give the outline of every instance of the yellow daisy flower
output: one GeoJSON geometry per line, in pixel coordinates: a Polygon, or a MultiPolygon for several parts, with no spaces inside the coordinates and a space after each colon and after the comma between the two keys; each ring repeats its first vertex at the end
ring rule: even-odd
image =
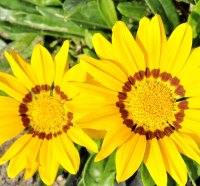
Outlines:
{"type": "Polygon", "coordinates": [[[84,133],[82,129],[76,126],[76,113],[71,112],[65,104],[74,99],[77,93],[69,84],[68,81],[72,81],[79,73],[79,79],[84,78],[84,73],[81,69],[80,65],[75,66],[69,70],[67,61],[68,53],[69,41],[65,41],[61,48],[53,60],[50,54],[44,47],[39,44],[35,46],[31,59],[31,64],[27,63],[23,58],[12,50],[10,54],[5,51],[5,55],[12,69],[14,76],[0,72],[0,88],[11,97],[0,96],[0,145],[24,131],[24,133],[17,139],[0,159],[0,165],[10,160],[7,172],[9,177],[14,178],[23,170],[25,170],[24,177],[26,179],[30,178],[38,169],[41,179],[48,185],[53,184],[60,164],[71,174],[76,174],[79,168],[80,160],[79,154],[73,143],[74,142],[87,148],[97,153],[97,145],[84,133]]]}
{"type": "Polygon", "coordinates": [[[112,43],[106,40],[102,35],[98,34],[94,35],[93,40],[94,47],[100,60],[85,56],[81,57],[81,64],[89,74],[93,76],[97,83],[85,82],[87,83],[73,83],[84,92],[89,92],[94,96],[101,98],[98,103],[89,100],[91,107],[98,108],[93,113],[79,120],[78,123],[82,127],[108,131],[103,141],[102,147],[96,157],[95,161],[99,161],[107,157],[116,149],[116,178],[118,182],[122,182],[134,174],[143,161],[155,182],[159,186],[167,186],[167,171],[179,185],[185,185],[187,178],[187,168],[181,156],[182,153],[200,164],[200,151],[198,145],[200,145],[200,76],[198,67],[200,56],[200,47],[191,51],[192,41],[192,31],[190,26],[186,23],[182,24],[176,28],[167,40],[162,20],[159,15],[155,15],[151,20],[145,17],[139,22],[139,27],[135,40],[124,23],[119,21],[113,26],[112,43]]]}

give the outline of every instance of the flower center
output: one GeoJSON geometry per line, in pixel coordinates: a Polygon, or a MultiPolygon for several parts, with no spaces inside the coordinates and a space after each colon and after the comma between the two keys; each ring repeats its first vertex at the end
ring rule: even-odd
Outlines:
{"type": "Polygon", "coordinates": [[[174,107],[175,100],[172,95],[169,88],[165,85],[155,80],[148,80],[143,82],[142,82],[137,86],[132,88],[132,89],[127,95],[127,99],[125,103],[125,106],[130,114],[134,122],[138,124],[138,126],[142,126],[146,130],[150,130],[163,129],[163,127],[166,122],[170,122],[171,123],[174,117],[173,111],[174,107]]]}
{"type": "Polygon", "coordinates": [[[166,135],[169,136],[173,133],[174,130],[178,130],[181,126],[180,124],[184,118],[184,110],[189,108],[188,107],[187,97],[185,97],[185,91],[184,87],[180,84],[180,80],[176,77],[172,77],[171,73],[163,72],[161,74],[159,69],[152,69],[151,71],[147,67],[146,71],[140,71],[129,77],[127,82],[125,82],[121,92],[118,92],[118,100],[115,105],[119,108],[119,111],[123,120],[123,124],[130,128],[133,131],[142,135],[146,135],[146,139],[148,140],[156,137],[157,139],[162,138],[166,135]]]}
{"type": "Polygon", "coordinates": [[[73,125],[72,121],[73,117],[73,113],[69,112],[67,108],[66,110],[65,104],[68,99],[64,92],[63,93],[57,85],[52,91],[48,85],[38,85],[32,89],[32,91],[26,95],[23,99],[23,103],[20,104],[19,109],[20,116],[24,126],[30,128],[29,132],[33,137],[37,136],[41,139],[45,138],[48,140],[61,134],[62,132],[66,132],[69,128],[69,127],[73,125]]]}
{"type": "Polygon", "coordinates": [[[65,124],[67,120],[67,116],[66,111],[63,104],[60,100],[58,100],[52,96],[48,96],[43,98],[37,99],[30,103],[28,107],[29,109],[29,116],[32,121],[32,127],[36,130],[40,131],[44,131],[45,133],[49,133],[55,131],[61,130],[62,129],[61,127],[65,124]]]}

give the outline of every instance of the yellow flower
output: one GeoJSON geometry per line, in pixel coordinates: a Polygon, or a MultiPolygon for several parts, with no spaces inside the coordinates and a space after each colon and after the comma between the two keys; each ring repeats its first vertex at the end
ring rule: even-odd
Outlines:
{"type": "Polygon", "coordinates": [[[124,181],[134,174],[143,161],[155,182],[159,186],[167,186],[167,171],[179,185],[185,185],[187,178],[187,169],[180,153],[185,155],[199,163],[200,163],[200,151],[198,146],[200,144],[200,73],[198,68],[200,56],[200,48],[196,48],[191,51],[192,39],[192,34],[191,27],[186,23],[182,24],[176,28],[167,40],[162,21],[159,15],[155,15],[151,20],[145,17],[140,21],[135,40],[124,23],[119,21],[113,26],[112,43],[108,42],[102,35],[98,34],[94,35],[93,40],[94,47],[100,60],[98,60],[85,56],[81,57],[81,64],[89,74],[93,76],[97,83],[74,83],[84,92],[88,92],[99,99],[98,103],[91,99],[87,99],[93,109],[98,108],[93,113],[79,120],[78,123],[81,127],[91,128],[101,130],[107,130],[100,152],[97,155],[95,161],[99,161],[107,157],[116,149],[116,178],[118,182],[124,181]]]}
{"type": "Polygon", "coordinates": [[[9,53],[5,52],[5,55],[12,69],[14,76],[0,72],[0,88],[11,97],[0,96],[0,144],[18,135],[23,131],[23,133],[6,152],[0,159],[0,165],[10,160],[7,172],[9,177],[14,178],[23,170],[25,170],[24,177],[26,179],[30,178],[38,169],[41,179],[48,185],[53,184],[60,164],[71,174],[75,174],[78,170],[80,162],[79,154],[73,143],[74,142],[83,146],[97,153],[97,145],[84,133],[82,129],[76,126],[76,113],[71,112],[66,105],[69,102],[74,99],[77,93],[69,84],[68,81],[72,81],[79,73],[79,79],[84,78],[84,74],[81,70],[81,65],[76,65],[68,71],[68,64],[67,60],[68,54],[69,41],[65,41],[53,61],[52,57],[46,49],[38,43],[35,47],[31,59],[31,64],[27,63],[22,57],[13,51],[9,53]]]}

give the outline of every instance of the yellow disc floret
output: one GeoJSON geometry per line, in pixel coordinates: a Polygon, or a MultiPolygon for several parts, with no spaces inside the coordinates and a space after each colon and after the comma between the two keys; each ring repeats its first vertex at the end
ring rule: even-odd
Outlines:
{"type": "Polygon", "coordinates": [[[62,130],[63,125],[66,123],[67,119],[66,115],[66,111],[64,108],[63,102],[61,102],[61,100],[54,98],[56,97],[50,96],[46,96],[42,97],[39,97],[39,98],[32,101],[29,105],[29,116],[32,121],[32,127],[37,131],[41,131],[47,133],[56,132],[60,130],[62,130]]]}
{"type": "Polygon", "coordinates": [[[162,82],[161,82],[154,80],[145,80],[147,81],[139,82],[137,86],[133,87],[131,91],[128,93],[126,102],[125,103],[126,107],[130,114],[131,118],[138,126],[142,126],[146,130],[151,130],[162,129],[167,122],[171,122],[174,116],[173,112],[175,100],[173,97],[169,87],[162,82]]]}

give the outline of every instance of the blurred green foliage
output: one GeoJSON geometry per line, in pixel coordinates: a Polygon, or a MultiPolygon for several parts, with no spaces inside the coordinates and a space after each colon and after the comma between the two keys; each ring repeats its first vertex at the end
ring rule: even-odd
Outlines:
{"type": "MultiPolygon", "coordinates": [[[[28,60],[30,58],[33,48],[36,43],[41,43],[51,51],[53,55],[58,51],[59,47],[65,39],[71,39],[69,60],[71,66],[78,62],[78,56],[83,53],[88,55],[95,56],[92,45],[91,37],[94,33],[99,32],[110,40],[112,25],[118,20],[124,20],[134,35],[137,30],[139,21],[143,16],[152,17],[155,13],[160,14],[164,22],[167,35],[169,35],[178,24],[188,21],[193,30],[194,46],[198,46],[200,42],[200,1],[196,0],[107,0],[0,0],[0,70],[10,72],[9,67],[4,58],[3,51],[13,48],[28,60]]],[[[109,186],[114,185],[115,179],[114,155],[96,164],[93,163],[94,155],[87,153],[88,158],[81,158],[83,165],[78,174],[81,177],[75,178],[79,186],[96,186],[109,186]]],[[[151,186],[155,185],[143,163],[140,170],[129,180],[119,185],[125,185],[136,184],[139,186],[151,186]]],[[[189,171],[189,178],[188,185],[198,185],[196,180],[200,175],[200,168],[196,163],[189,159],[184,157],[184,159],[187,164],[189,171]]],[[[73,176],[66,173],[63,175],[68,178],[67,184],[70,185],[73,176]]],[[[177,185],[169,175],[168,186],[177,185]]],[[[63,170],[58,172],[63,174],[63,170]]]]}

